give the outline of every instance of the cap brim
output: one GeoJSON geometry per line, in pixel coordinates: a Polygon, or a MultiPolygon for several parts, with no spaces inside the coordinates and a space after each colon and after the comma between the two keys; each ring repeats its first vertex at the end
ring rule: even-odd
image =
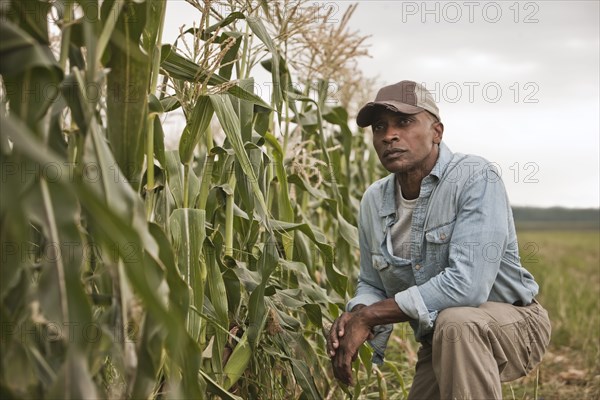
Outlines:
{"type": "Polygon", "coordinates": [[[423,108],[393,101],[388,101],[384,102],[380,101],[381,102],[368,102],[358,113],[356,119],[358,126],[365,127],[372,125],[376,110],[381,107],[388,109],[394,112],[398,112],[408,114],[416,114],[426,110],[423,108]]]}

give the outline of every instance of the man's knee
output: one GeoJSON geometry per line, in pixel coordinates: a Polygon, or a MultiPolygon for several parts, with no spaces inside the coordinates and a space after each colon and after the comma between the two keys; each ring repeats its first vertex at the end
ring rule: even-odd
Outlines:
{"type": "Polygon", "coordinates": [[[442,310],[439,314],[436,320],[434,334],[434,342],[438,342],[442,340],[446,342],[455,343],[464,340],[473,340],[476,335],[481,336],[487,325],[484,318],[482,318],[481,311],[474,307],[453,307],[442,310]]]}
{"type": "Polygon", "coordinates": [[[478,321],[482,320],[482,313],[478,308],[474,307],[451,307],[443,310],[439,313],[436,322],[436,327],[443,327],[447,325],[452,326],[458,324],[467,324],[478,321]]]}

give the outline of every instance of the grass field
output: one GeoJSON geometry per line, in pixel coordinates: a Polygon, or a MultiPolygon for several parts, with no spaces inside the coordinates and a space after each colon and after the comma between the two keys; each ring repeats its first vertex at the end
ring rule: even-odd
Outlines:
{"type": "Polygon", "coordinates": [[[539,369],[539,375],[535,371],[527,377],[513,383],[505,385],[505,398],[512,398],[512,390],[516,399],[566,399],[579,400],[600,398],[600,233],[596,231],[533,231],[526,230],[518,232],[523,263],[534,275],[540,286],[539,300],[549,313],[553,328],[550,347],[539,369]]]}
{"type": "MultiPolygon", "coordinates": [[[[600,233],[596,230],[545,230],[521,230],[518,234],[522,261],[526,268],[533,273],[540,286],[540,292],[537,298],[549,313],[553,329],[550,347],[541,365],[526,377],[503,385],[504,399],[587,400],[600,400],[600,233]]],[[[402,387],[408,388],[412,379],[418,346],[406,324],[397,324],[386,355],[388,360],[399,370],[394,372],[390,365],[384,365],[381,370],[386,380],[389,399],[404,399],[406,391],[402,387]]],[[[373,393],[364,398],[379,398],[378,394],[373,393]]]]}

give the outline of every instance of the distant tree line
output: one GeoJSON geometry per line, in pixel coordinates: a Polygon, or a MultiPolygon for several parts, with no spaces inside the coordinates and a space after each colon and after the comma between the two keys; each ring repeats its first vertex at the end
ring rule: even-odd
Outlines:
{"type": "Polygon", "coordinates": [[[513,207],[513,213],[517,227],[523,229],[532,228],[557,229],[600,229],[600,209],[596,208],[579,209],[560,207],[541,208],[535,207],[513,207]]]}

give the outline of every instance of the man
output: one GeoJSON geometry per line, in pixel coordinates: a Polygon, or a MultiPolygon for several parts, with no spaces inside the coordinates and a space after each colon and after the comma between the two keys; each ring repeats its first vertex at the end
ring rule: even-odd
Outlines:
{"type": "Polygon", "coordinates": [[[326,342],[335,375],[342,383],[353,385],[351,363],[363,343],[368,339],[375,350],[374,362],[381,362],[392,324],[408,321],[421,345],[409,399],[498,399],[502,398],[501,381],[509,381],[524,376],[540,362],[549,341],[550,327],[547,313],[535,299],[539,289],[532,275],[520,265],[514,222],[504,186],[496,169],[483,158],[451,152],[442,141],[444,129],[437,106],[430,93],[421,85],[410,80],[381,88],[374,102],[367,103],[358,113],[357,122],[360,127],[372,126],[374,147],[382,164],[391,174],[369,186],[361,202],[359,219],[360,269],[356,295],[348,304],[345,312],[334,322],[326,342]]]}

